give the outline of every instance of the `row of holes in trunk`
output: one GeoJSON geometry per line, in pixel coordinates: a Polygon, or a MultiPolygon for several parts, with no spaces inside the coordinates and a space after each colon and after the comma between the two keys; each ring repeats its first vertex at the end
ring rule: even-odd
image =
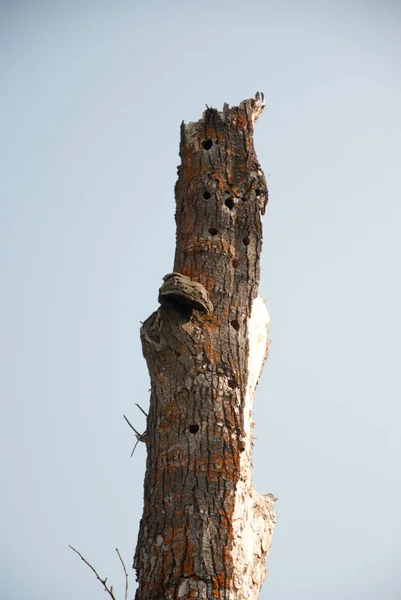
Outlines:
{"type": "MultiPolygon", "coordinates": [[[[219,230],[216,228],[211,227],[208,231],[210,235],[214,236],[218,234],[219,230]]],[[[247,246],[250,244],[250,239],[248,236],[242,239],[244,245],[247,246]]],[[[233,261],[233,264],[234,267],[238,267],[238,262],[239,261],[233,261]],[[234,264],[235,263],[237,263],[237,264],[234,264]]]]}
{"type": "MultiPolygon", "coordinates": [[[[208,151],[212,148],[214,142],[210,139],[208,139],[204,141],[202,145],[205,150],[208,151]]],[[[232,210],[234,203],[232,199],[230,198],[225,201],[226,207],[227,205],[230,210],[232,210]]],[[[209,191],[205,191],[203,195],[204,199],[211,199],[211,195],[209,191]]],[[[261,196],[261,191],[258,187],[255,191],[257,197],[261,196]]],[[[247,200],[247,198],[242,198],[243,202],[247,200]]]]}
{"type": "MultiPolygon", "coordinates": [[[[212,147],[213,141],[209,139],[203,142],[203,148],[208,152],[212,147]]],[[[225,205],[231,210],[233,209],[234,205],[234,200],[231,198],[227,198],[225,201],[225,205]]],[[[211,228],[208,230],[211,236],[217,235],[219,229],[215,228],[211,228]]],[[[208,190],[203,193],[203,198],[208,201],[211,197],[211,194],[208,190]]],[[[243,240],[244,245],[247,246],[250,244],[250,240],[247,235],[243,240]]],[[[232,262],[234,268],[237,268],[239,265],[239,261],[235,259],[232,262]]],[[[261,195],[261,191],[258,187],[255,191],[256,196],[258,197],[261,195]]],[[[232,321],[231,324],[234,328],[238,330],[232,323],[237,323],[239,329],[239,325],[237,321],[232,321]]],[[[247,200],[247,198],[242,198],[243,202],[247,200]]]]}
{"type": "MultiPolygon", "coordinates": [[[[194,423],[194,424],[189,425],[188,429],[191,434],[196,434],[199,430],[200,429],[199,424],[194,423]]],[[[245,445],[242,441],[239,446],[239,451],[242,452],[245,450],[245,445]]]]}
{"type": "MultiPolygon", "coordinates": [[[[234,200],[230,197],[225,200],[225,205],[230,209],[228,210],[232,210],[234,206],[234,200]]],[[[211,197],[211,194],[208,190],[203,193],[203,198],[208,201],[211,197]]],[[[261,192],[259,188],[255,190],[255,193],[258,198],[261,194],[261,192]]],[[[247,201],[247,198],[242,197],[242,201],[247,201]]],[[[231,192],[226,192],[229,193],[231,192]]]]}
{"type": "MultiPolygon", "coordinates": [[[[203,147],[206,151],[210,150],[213,144],[212,140],[208,139],[203,142],[203,147]]],[[[225,201],[225,205],[231,210],[233,209],[234,205],[234,200],[231,198],[227,198],[225,201]]],[[[199,424],[194,424],[189,426],[189,431],[194,434],[199,431],[199,424]]],[[[230,379],[228,382],[228,386],[232,389],[236,389],[238,385],[235,379],[230,379]]],[[[234,319],[230,323],[234,330],[238,331],[240,327],[239,322],[234,319]]],[[[208,201],[211,197],[211,194],[208,190],[203,193],[203,198],[208,201]]],[[[218,229],[214,228],[210,228],[208,232],[212,235],[216,235],[218,233],[218,229]]],[[[238,260],[233,260],[232,264],[234,268],[238,268],[239,264],[238,260]]],[[[248,236],[243,239],[244,245],[249,245],[250,241],[248,236]]],[[[261,192],[260,189],[255,189],[256,196],[260,196],[261,192]]],[[[243,202],[247,200],[247,198],[242,198],[243,202]]]]}

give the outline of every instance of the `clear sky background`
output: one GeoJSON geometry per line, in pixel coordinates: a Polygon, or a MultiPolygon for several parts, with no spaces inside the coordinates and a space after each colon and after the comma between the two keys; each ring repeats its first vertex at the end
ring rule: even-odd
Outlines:
{"type": "Polygon", "coordinates": [[[0,253],[1,397],[0,597],[9,600],[96,600],[105,596],[100,584],[67,545],[74,544],[123,595],[123,575],[114,549],[118,547],[130,567],[141,515],[145,452],[142,444],[130,460],[134,438],[121,416],[124,412],[140,430],[145,420],[133,403],[148,404],[149,380],[139,341],[139,325],[156,307],[161,277],[172,269],[175,241],[174,192],[181,120],[198,120],[206,105],[236,104],[262,90],[268,106],[256,125],[255,146],[268,180],[271,197],[265,219],[260,293],[266,299],[271,316],[271,354],[255,397],[254,482],[259,492],[278,495],[278,519],[261,600],[399,600],[401,596],[401,413],[400,356],[401,78],[401,3],[388,1],[169,1],[12,2],[0,1],[0,253]]]}

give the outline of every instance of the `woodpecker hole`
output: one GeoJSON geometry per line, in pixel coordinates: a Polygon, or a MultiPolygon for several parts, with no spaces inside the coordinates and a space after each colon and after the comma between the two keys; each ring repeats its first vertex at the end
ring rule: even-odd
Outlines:
{"type": "Polygon", "coordinates": [[[216,228],[211,228],[208,230],[211,235],[213,236],[217,234],[218,233],[218,229],[216,228]]]}
{"type": "Polygon", "coordinates": [[[238,385],[235,379],[232,379],[228,380],[228,385],[231,389],[235,389],[239,386],[238,385]]]}
{"type": "Polygon", "coordinates": [[[189,432],[193,434],[196,434],[199,430],[199,425],[197,424],[191,424],[189,427],[189,432]]]}
{"type": "Polygon", "coordinates": [[[203,198],[207,200],[211,198],[211,193],[207,191],[206,190],[203,194],[203,198]]]}
{"type": "Polygon", "coordinates": [[[239,261],[235,259],[232,262],[232,264],[234,268],[238,268],[239,265],[239,261]]]}
{"type": "Polygon", "coordinates": [[[232,320],[230,323],[234,330],[238,331],[240,327],[239,322],[236,320],[232,320]]]}
{"type": "Polygon", "coordinates": [[[244,452],[246,448],[244,443],[242,443],[244,442],[240,443],[239,447],[239,451],[242,452],[244,452]]]}
{"type": "Polygon", "coordinates": [[[260,196],[261,194],[261,190],[258,188],[255,190],[256,196],[260,196]]]}
{"type": "Polygon", "coordinates": [[[232,210],[234,206],[234,202],[232,198],[229,198],[225,200],[225,205],[230,209],[228,210],[232,210]]]}
{"type": "Polygon", "coordinates": [[[250,239],[248,236],[244,238],[243,241],[244,245],[247,246],[250,244],[250,239]]]}
{"type": "Polygon", "coordinates": [[[212,147],[213,143],[212,140],[208,139],[203,142],[203,148],[208,151],[212,147]]]}

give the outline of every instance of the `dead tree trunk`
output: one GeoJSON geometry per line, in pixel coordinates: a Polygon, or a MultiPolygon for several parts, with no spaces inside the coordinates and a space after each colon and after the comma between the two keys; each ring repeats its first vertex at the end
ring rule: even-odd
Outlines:
{"type": "Polygon", "coordinates": [[[235,107],[225,105],[222,113],[209,107],[197,123],[181,124],[180,164],[175,192],[177,236],[174,273],[166,276],[159,292],[160,307],[144,323],[141,330],[141,340],[151,379],[151,395],[146,437],[147,461],[144,489],[144,509],[134,561],[138,581],[137,600],[215,599],[256,600],[267,573],[265,565],[275,521],[273,494],[261,495],[254,490],[251,477],[253,396],[269,347],[268,334],[269,316],[264,302],[258,295],[262,241],[262,220],[268,196],[266,180],[257,160],[253,143],[253,124],[264,108],[263,97],[257,95],[235,107]]]}

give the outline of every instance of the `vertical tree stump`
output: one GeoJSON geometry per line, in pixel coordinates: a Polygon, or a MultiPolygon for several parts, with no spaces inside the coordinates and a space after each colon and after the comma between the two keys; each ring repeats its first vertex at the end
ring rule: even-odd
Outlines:
{"type": "Polygon", "coordinates": [[[225,105],[222,113],[209,107],[197,123],[182,124],[181,133],[179,177],[175,188],[177,236],[174,273],[167,275],[159,291],[160,308],[146,320],[141,329],[141,340],[151,379],[151,395],[146,437],[147,461],[144,489],[144,509],[134,561],[138,581],[137,600],[214,599],[256,599],[267,573],[265,565],[275,522],[274,497],[261,495],[254,490],[251,477],[253,396],[269,347],[268,333],[269,319],[265,303],[258,295],[262,241],[262,220],[268,197],[266,181],[256,157],[253,142],[253,123],[265,107],[258,94],[255,98],[243,101],[238,108],[225,105]]]}

